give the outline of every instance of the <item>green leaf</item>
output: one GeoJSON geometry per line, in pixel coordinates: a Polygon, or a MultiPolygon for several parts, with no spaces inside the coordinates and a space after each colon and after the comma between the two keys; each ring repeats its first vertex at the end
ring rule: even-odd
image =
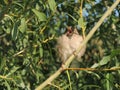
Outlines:
{"type": "Polygon", "coordinates": [[[20,32],[24,33],[26,31],[27,27],[25,20],[25,18],[22,18],[21,20],[21,24],[19,28],[20,30],[20,32]]]}
{"type": "Polygon", "coordinates": [[[107,56],[103,57],[103,58],[99,63],[101,66],[106,64],[111,60],[110,57],[111,56],[107,56]]]}
{"type": "Polygon", "coordinates": [[[39,20],[40,21],[46,21],[47,19],[46,15],[42,12],[40,12],[37,10],[36,9],[32,9],[32,10],[39,20]]]}
{"type": "Polygon", "coordinates": [[[111,56],[106,56],[102,58],[102,61],[101,59],[99,63],[96,63],[90,67],[93,68],[94,68],[105,65],[106,64],[111,60],[110,57],[111,56]]]}
{"type": "Polygon", "coordinates": [[[25,84],[22,79],[22,77],[23,76],[19,75],[15,77],[17,79],[16,84],[16,85],[20,87],[25,88],[25,84]]]}
{"type": "Polygon", "coordinates": [[[11,30],[9,27],[7,30],[6,28],[6,33],[9,34],[10,34],[10,30],[11,30]]]}
{"type": "Polygon", "coordinates": [[[5,80],[5,82],[4,83],[7,88],[7,90],[11,90],[9,83],[5,80]]]}
{"type": "Polygon", "coordinates": [[[12,30],[11,35],[13,40],[16,40],[17,38],[18,33],[19,21],[17,21],[14,25],[14,26],[12,30]]]}
{"type": "Polygon", "coordinates": [[[86,23],[84,22],[83,18],[79,18],[78,21],[78,25],[81,27],[85,27],[86,23]]]}
{"type": "Polygon", "coordinates": [[[114,81],[112,74],[108,73],[106,75],[106,90],[114,90],[112,89],[113,85],[113,81],[114,81]]]}
{"type": "Polygon", "coordinates": [[[4,67],[6,64],[6,58],[4,56],[4,59],[3,57],[1,61],[0,59],[0,73],[3,68],[4,71],[4,67]]]}
{"type": "Polygon", "coordinates": [[[56,10],[56,4],[55,0],[48,0],[48,3],[50,8],[54,13],[56,10]]]}
{"type": "Polygon", "coordinates": [[[20,67],[13,67],[11,70],[6,76],[7,78],[9,76],[18,70],[20,67]]]}
{"type": "Polygon", "coordinates": [[[40,45],[39,52],[40,52],[40,56],[43,57],[43,50],[42,45],[40,45]]]}
{"type": "Polygon", "coordinates": [[[13,24],[14,22],[13,17],[7,14],[5,16],[6,18],[11,20],[13,24]]]}
{"type": "Polygon", "coordinates": [[[24,5],[16,1],[15,1],[12,3],[24,9],[24,5]]]}
{"type": "Polygon", "coordinates": [[[113,57],[117,55],[120,55],[120,48],[116,49],[115,49],[111,51],[111,57],[113,57]]]}
{"type": "Polygon", "coordinates": [[[7,0],[3,0],[5,4],[9,4],[9,1],[7,0]]]}
{"type": "Polygon", "coordinates": [[[77,22],[77,18],[76,20],[72,15],[68,14],[75,22],[77,22]]]}

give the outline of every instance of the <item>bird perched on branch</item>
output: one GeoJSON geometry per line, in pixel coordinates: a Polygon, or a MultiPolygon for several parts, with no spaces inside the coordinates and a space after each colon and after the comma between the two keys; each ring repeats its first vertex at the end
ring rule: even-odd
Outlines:
{"type": "MultiPolygon", "coordinates": [[[[79,34],[76,28],[73,29],[73,28],[69,26],[68,28],[67,26],[67,32],[61,36],[59,37],[58,37],[57,41],[57,45],[56,46],[59,58],[61,59],[63,63],[67,60],[70,55],[74,54],[74,53],[79,47],[83,41],[84,40],[82,36],[80,35],[79,34]]],[[[86,48],[86,46],[84,46],[78,54],[77,56],[76,54],[76,58],[78,61],[81,57],[82,56],[84,55],[86,48]]]]}

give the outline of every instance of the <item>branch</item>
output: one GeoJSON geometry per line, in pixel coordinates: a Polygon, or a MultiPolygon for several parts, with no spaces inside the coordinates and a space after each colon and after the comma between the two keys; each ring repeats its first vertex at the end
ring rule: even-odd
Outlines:
{"type": "Polygon", "coordinates": [[[89,68],[67,68],[64,70],[75,70],[88,71],[113,71],[120,70],[120,67],[115,67],[113,68],[107,68],[101,69],[89,68]]]}
{"type": "MultiPolygon", "coordinates": [[[[80,46],[75,52],[76,56],[82,48],[82,47],[86,45],[87,43],[91,38],[95,32],[100,26],[106,17],[111,14],[111,13],[115,7],[119,4],[120,0],[116,0],[114,4],[110,7],[100,19],[96,25],[91,29],[93,30],[90,30],[89,34],[88,34],[83,42],[80,46]]],[[[45,81],[34,90],[41,90],[42,89],[50,83],[57,77],[60,75],[63,70],[63,69],[61,66],[56,72],[45,81]]],[[[72,61],[75,57],[75,55],[73,54],[67,59],[69,60],[66,60],[64,67],[65,68],[67,68],[72,61]]]]}

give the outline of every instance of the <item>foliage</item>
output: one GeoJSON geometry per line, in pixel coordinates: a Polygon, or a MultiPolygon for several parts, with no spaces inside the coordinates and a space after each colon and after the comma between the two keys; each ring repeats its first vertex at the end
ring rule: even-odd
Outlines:
{"type": "MultiPolygon", "coordinates": [[[[78,28],[79,31],[82,35],[82,27],[86,27],[85,33],[87,34],[90,30],[109,7],[113,4],[114,0],[109,1],[99,0],[84,0],[83,4],[82,13],[83,17],[80,16],[80,10],[81,0],[30,0],[1,0],[0,3],[0,62],[0,90],[18,90],[25,89],[32,90],[45,80],[57,70],[61,65],[61,61],[59,61],[56,53],[55,48],[56,40],[58,36],[65,32],[65,28],[70,25],[78,28]]],[[[120,67],[120,20],[120,4],[118,6],[104,22],[87,45],[87,49],[85,54],[82,58],[83,62],[79,62],[80,67],[94,67],[100,69],[107,68],[120,67]]],[[[66,73],[62,73],[57,79],[53,81],[51,85],[44,89],[56,90],[58,87],[66,90],[72,88],[74,90],[80,89],[81,90],[115,90],[120,89],[120,70],[115,71],[98,71],[94,72],[88,71],[77,71],[77,73],[70,74],[70,81],[69,83],[68,77],[66,73]],[[71,87],[70,88],[70,83],[71,83],[71,87]]]]}

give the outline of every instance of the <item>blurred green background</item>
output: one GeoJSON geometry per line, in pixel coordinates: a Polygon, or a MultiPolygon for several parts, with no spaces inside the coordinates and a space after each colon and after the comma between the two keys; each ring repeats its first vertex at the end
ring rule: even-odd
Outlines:
{"type": "MultiPolygon", "coordinates": [[[[67,26],[72,26],[78,29],[80,34],[82,34],[82,27],[86,27],[85,33],[87,35],[107,9],[113,4],[115,0],[83,0],[83,3],[81,3],[81,0],[1,0],[0,3],[0,90],[33,90],[41,83],[54,73],[61,66],[61,62],[57,56],[55,47],[57,38],[63,33],[65,32],[67,26]],[[80,15],[80,7],[82,4],[82,18],[80,15]]],[[[100,69],[118,67],[120,67],[120,3],[114,10],[109,17],[107,17],[87,45],[86,53],[82,58],[83,61],[79,63],[81,68],[88,68],[92,67],[100,69]]],[[[92,72],[90,71],[78,71],[71,76],[70,75],[70,80],[71,84],[73,90],[120,90],[120,70],[110,71],[98,71],[100,70],[92,72]]],[[[44,90],[59,90],[57,89],[66,90],[70,90],[70,85],[67,74],[64,71],[59,77],[52,82],[52,84],[57,86],[57,87],[50,85],[44,88],[44,90]]]]}

